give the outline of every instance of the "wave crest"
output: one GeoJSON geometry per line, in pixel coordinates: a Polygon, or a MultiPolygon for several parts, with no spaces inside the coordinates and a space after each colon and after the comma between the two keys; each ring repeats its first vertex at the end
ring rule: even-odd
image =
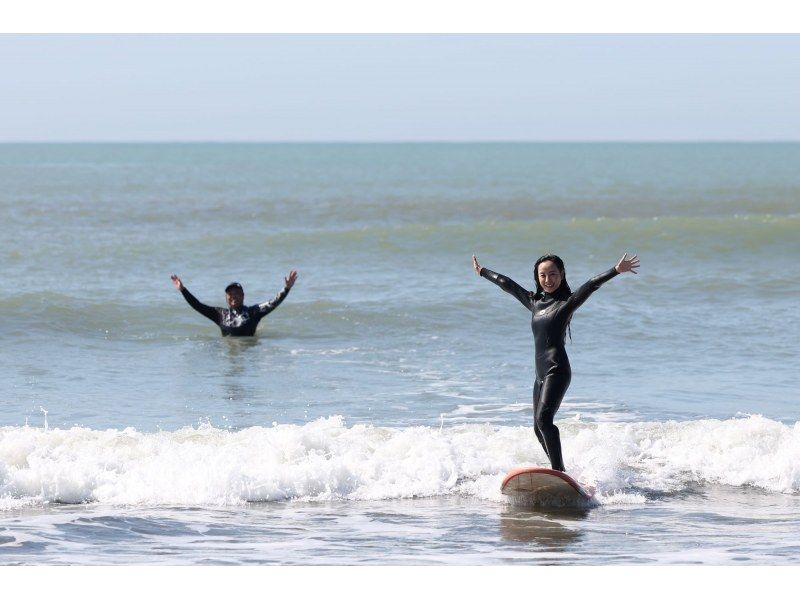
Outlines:
{"type": "MultiPolygon", "coordinates": [[[[449,495],[473,496],[487,500],[504,501],[498,487],[507,470],[524,465],[547,466],[530,428],[469,424],[440,428],[422,426],[399,428],[358,425],[348,427],[339,415],[300,425],[277,425],[233,431],[206,426],[153,433],[114,429],[7,427],[0,429],[0,510],[34,504],[95,502],[114,505],[233,505],[256,501],[309,500],[374,500],[449,495]]],[[[560,423],[568,473],[597,488],[600,503],[640,502],[648,492],[679,492],[696,483],[752,486],[774,492],[798,492],[800,486],[800,423],[789,426],[758,415],[726,420],[714,420],[626,423],[569,421],[560,423]]]]}

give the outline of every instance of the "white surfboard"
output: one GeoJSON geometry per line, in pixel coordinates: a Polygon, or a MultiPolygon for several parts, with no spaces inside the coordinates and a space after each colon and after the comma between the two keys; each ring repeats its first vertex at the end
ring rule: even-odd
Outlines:
{"type": "Polygon", "coordinates": [[[513,503],[547,507],[567,507],[578,508],[588,506],[594,493],[594,489],[583,486],[565,473],[551,469],[545,468],[528,467],[513,470],[506,476],[501,485],[502,494],[509,496],[513,503]]]}

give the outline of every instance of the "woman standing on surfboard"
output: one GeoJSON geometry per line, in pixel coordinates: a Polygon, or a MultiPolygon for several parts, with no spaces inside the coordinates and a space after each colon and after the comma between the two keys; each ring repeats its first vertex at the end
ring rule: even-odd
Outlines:
{"type": "Polygon", "coordinates": [[[559,432],[554,423],[554,418],[571,380],[571,368],[565,348],[565,336],[573,313],[604,283],[622,272],[635,272],[640,263],[636,254],[628,259],[627,252],[613,268],[589,280],[573,293],[566,281],[564,263],[558,256],[550,254],[543,256],[536,261],[533,270],[536,286],[536,292],[526,290],[510,278],[479,266],[476,256],[472,256],[474,268],[477,274],[493,282],[520,301],[532,314],[532,327],[535,343],[536,380],[533,392],[534,422],[535,433],[550,460],[552,469],[564,472],[559,432]]]}

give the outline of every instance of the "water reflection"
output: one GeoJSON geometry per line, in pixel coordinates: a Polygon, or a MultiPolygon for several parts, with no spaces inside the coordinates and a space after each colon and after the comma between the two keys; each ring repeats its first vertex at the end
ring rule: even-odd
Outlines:
{"type": "Polygon", "coordinates": [[[588,510],[569,510],[561,509],[557,511],[533,510],[510,505],[500,514],[500,528],[502,539],[509,541],[535,543],[549,549],[566,550],[573,544],[581,539],[584,533],[579,527],[575,528],[564,525],[558,521],[571,521],[578,522],[588,518],[588,510]]]}
{"type": "Polygon", "coordinates": [[[259,344],[259,337],[222,337],[223,352],[226,358],[223,370],[223,390],[225,399],[235,401],[253,398],[248,392],[244,383],[247,373],[247,365],[255,359],[255,349],[259,344]]]}

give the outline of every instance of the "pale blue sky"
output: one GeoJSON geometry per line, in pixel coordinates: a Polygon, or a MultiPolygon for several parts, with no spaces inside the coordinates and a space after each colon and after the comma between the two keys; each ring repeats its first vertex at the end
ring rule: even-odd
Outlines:
{"type": "Polygon", "coordinates": [[[0,141],[193,141],[590,140],[800,140],[800,35],[706,36],[676,35],[284,35],[135,35],[0,35],[0,141]]]}

